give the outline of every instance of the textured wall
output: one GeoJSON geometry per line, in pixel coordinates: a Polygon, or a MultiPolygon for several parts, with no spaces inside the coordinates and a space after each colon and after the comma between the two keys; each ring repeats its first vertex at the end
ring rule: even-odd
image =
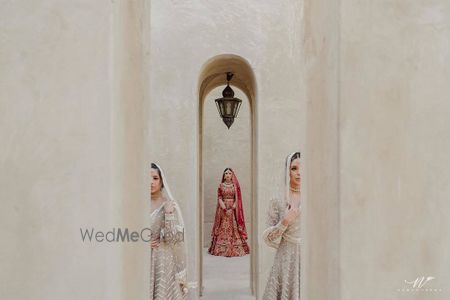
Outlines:
{"type": "Polygon", "coordinates": [[[81,243],[80,227],[86,226],[105,229],[116,224],[114,217],[114,208],[109,198],[110,168],[110,32],[111,6],[106,2],[80,1],[76,2],[47,1],[39,2],[3,2],[0,14],[0,65],[0,138],[2,145],[0,152],[1,246],[0,299],[119,299],[120,287],[111,283],[115,282],[120,259],[112,245],[81,243]]]}
{"type": "Polygon", "coordinates": [[[14,1],[4,4],[1,13],[1,86],[0,90],[1,138],[5,146],[1,148],[0,173],[2,216],[1,279],[0,298],[12,299],[138,299],[148,293],[148,248],[147,244],[81,243],[80,226],[105,231],[121,226],[139,230],[146,223],[149,202],[148,187],[148,156],[144,156],[144,149],[152,143],[144,137],[147,87],[146,76],[148,69],[144,53],[148,42],[144,35],[148,27],[149,5],[142,1],[112,3],[108,1],[99,2],[79,1],[72,3],[53,1],[35,3],[14,1]]]}
{"type": "Polygon", "coordinates": [[[312,0],[305,2],[305,57],[306,73],[305,77],[307,105],[307,138],[305,158],[306,176],[303,187],[306,191],[308,200],[305,204],[305,212],[303,220],[304,230],[303,264],[302,269],[303,288],[301,297],[305,299],[324,300],[340,299],[339,284],[339,194],[338,185],[339,163],[338,159],[339,111],[339,15],[335,12],[339,11],[339,2],[326,0],[312,0]]]}
{"type": "MultiPolygon", "coordinates": [[[[149,170],[151,158],[148,150],[152,143],[148,138],[146,124],[148,116],[149,104],[148,94],[149,86],[148,76],[150,67],[148,51],[150,43],[149,39],[150,15],[149,1],[144,0],[137,1],[118,1],[113,4],[113,14],[111,15],[112,35],[111,51],[112,95],[110,112],[111,116],[110,128],[111,136],[111,167],[110,200],[115,209],[109,217],[117,220],[115,226],[119,226],[133,230],[139,230],[148,226],[150,206],[149,186],[150,182],[149,170]]],[[[149,279],[150,251],[147,243],[130,243],[117,245],[120,256],[120,268],[113,271],[119,274],[121,293],[121,299],[148,299],[148,285],[149,279]]]]}
{"type": "Polygon", "coordinates": [[[448,117],[450,110],[450,64],[450,3],[446,1],[362,1],[342,0],[341,55],[340,160],[341,170],[340,184],[341,194],[341,267],[342,299],[449,299],[450,272],[448,267],[450,260],[448,232],[450,225],[448,196],[450,192],[449,156],[450,144],[450,122],[448,117]],[[436,278],[427,284],[426,288],[441,288],[443,292],[397,292],[399,288],[408,288],[403,280],[413,280],[420,276],[432,276],[436,278]]]}

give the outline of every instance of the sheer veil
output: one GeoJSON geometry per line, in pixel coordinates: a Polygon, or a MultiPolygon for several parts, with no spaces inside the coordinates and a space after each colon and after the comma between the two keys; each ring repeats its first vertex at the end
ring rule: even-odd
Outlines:
{"type": "MultiPolygon", "coordinates": [[[[290,196],[290,166],[292,157],[298,153],[300,155],[299,159],[301,156],[301,152],[297,151],[290,153],[287,157],[285,163],[284,190],[284,195],[286,200],[288,201],[290,196]]],[[[300,206],[301,208],[301,203],[300,206]]]]}
{"type": "Polygon", "coordinates": [[[183,233],[183,239],[176,244],[173,248],[174,254],[174,259],[178,261],[176,262],[179,267],[179,271],[177,275],[180,281],[186,283],[185,288],[196,288],[197,284],[196,282],[187,282],[187,250],[186,233],[184,220],[181,211],[181,209],[178,203],[174,198],[172,193],[170,189],[168,181],[164,171],[158,164],[154,163],[157,167],[161,174],[161,178],[163,185],[161,192],[162,196],[166,199],[163,205],[168,203],[172,203],[176,214],[176,219],[178,220],[177,231],[183,233]]]}
{"type": "Polygon", "coordinates": [[[157,167],[159,170],[161,174],[161,178],[163,185],[163,187],[161,191],[162,196],[167,200],[165,201],[171,201],[174,205],[177,213],[177,217],[179,221],[179,224],[184,227],[185,226],[181,211],[179,206],[177,202],[174,198],[169,187],[169,185],[163,169],[162,170],[161,166],[156,163],[154,163],[157,167]]]}

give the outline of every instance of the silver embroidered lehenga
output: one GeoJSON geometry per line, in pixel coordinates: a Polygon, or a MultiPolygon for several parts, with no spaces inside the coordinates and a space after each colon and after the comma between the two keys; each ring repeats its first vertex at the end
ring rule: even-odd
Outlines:
{"type": "Polygon", "coordinates": [[[165,200],[160,207],[156,209],[151,213],[150,217],[151,241],[160,240],[159,247],[151,249],[150,278],[150,294],[152,300],[187,300],[186,250],[184,240],[184,224],[180,209],[178,205],[173,199],[168,188],[167,182],[161,169],[160,170],[165,192],[164,195],[165,200]],[[173,211],[169,214],[166,207],[173,206],[173,211]]]}
{"type": "MultiPolygon", "coordinates": [[[[263,296],[263,300],[296,300],[300,299],[300,243],[301,239],[300,234],[300,217],[297,217],[294,222],[287,226],[283,225],[281,222],[288,210],[289,205],[288,196],[288,192],[284,198],[272,199],[269,209],[267,223],[268,227],[263,234],[264,241],[270,246],[277,249],[274,261],[263,296]]],[[[290,161],[291,154],[286,161],[290,161]]],[[[286,167],[289,168],[288,162],[286,167]]]]}

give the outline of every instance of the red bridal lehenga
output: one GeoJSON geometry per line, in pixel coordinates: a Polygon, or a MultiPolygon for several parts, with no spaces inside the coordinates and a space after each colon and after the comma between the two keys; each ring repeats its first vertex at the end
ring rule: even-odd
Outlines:
{"type": "Polygon", "coordinates": [[[244,218],[241,192],[239,183],[233,171],[232,173],[232,183],[228,184],[224,181],[224,176],[218,188],[218,195],[215,219],[211,235],[212,239],[211,245],[208,251],[211,255],[230,257],[243,256],[249,253],[249,247],[246,241],[247,239],[247,235],[244,218]],[[219,199],[222,199],[225,205],[226,209],[222,209],[219,203],[219,199]]]}

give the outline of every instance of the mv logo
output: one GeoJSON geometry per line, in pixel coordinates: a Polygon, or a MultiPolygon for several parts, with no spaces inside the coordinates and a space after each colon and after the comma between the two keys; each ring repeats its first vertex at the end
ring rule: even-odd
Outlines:
{"type": "Polygon", "coordinates": [[[420,289],[424,287],[428,282],[436,278],[428,275],[425,279],[425,276],[421,276],[423,277],[418,277],[413,281],[409,281],[405,280],[406,285],[407,284],[409,284],[415,289],[420,289]]]}
{"type": "Polygon", "coordinates": [[[432,276],[420,276],[422,277],[417,277],[416,279],[411,281],[405,280],[403,281],[409,286],[406,288],[397,289],[398,292],[442,292],[442,289],[434,288],[429,288],[427,284],[434,279],[436,278],[432,276]]]}

